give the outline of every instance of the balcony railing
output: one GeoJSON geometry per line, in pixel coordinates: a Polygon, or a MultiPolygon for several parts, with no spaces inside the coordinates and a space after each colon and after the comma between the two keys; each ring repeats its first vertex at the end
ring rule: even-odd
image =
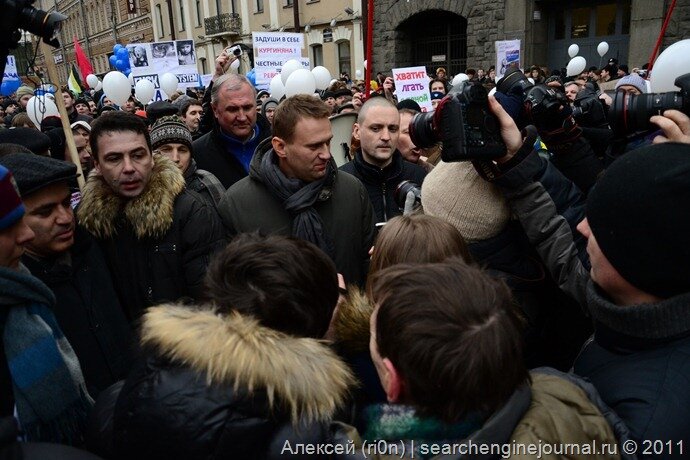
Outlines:
{"type": "Polygon", "coordinates": [[[237,13],[225,13],[213,17],[205,18],[204,22],[205,24],[205,32],[207,36],[211,36],[220,34],[237,35],[241,34],[242,26],[241,19],[237,13]]]}

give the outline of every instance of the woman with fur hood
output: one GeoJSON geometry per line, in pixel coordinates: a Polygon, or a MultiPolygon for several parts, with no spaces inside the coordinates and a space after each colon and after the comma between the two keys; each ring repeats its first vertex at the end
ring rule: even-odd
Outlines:
{"type": "Polygon", "coordinates": [[[314,444],[330,442],[329,425],[337,408],[342,406],[354,380],[347,366],[321,340],[327,332],[339,295],[337,275],[332,261],[313,244],[297,239],[275,236],[265,238],[246,234],[237,237],[210,265],[206,280],[209,304],[196,307],[172,304],[150,308],[142,318],[141,335],[143,359],[132,371],[117,399],[114,416],[114,448],[117,458],[138,459],[201,459],[222,458],[278,459],[289,441],[288,453],[296,443],[314,444]]]}

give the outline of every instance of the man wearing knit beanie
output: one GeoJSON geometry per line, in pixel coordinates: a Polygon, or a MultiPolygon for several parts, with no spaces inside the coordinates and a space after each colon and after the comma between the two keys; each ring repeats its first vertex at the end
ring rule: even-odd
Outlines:
{"type": "Polygon", "coordinates": [[[150,132],[152,148],[154,152],[162,154],[171,159],[180,169],[184,175],[187,188],[198,193],[211,205],[216,208],[226,190],[215,176],[209,172],[198,168],[193,158],[192,135],[186,124],[176,115],[162,117],[155,122],[150,132]]]}
{"type": "MultiPolygon", "coordinates": [[[[635,441],[655,440],[661,443],[690,443],[690,310],[690,245],[685,241],[690,233],[690,144],[690,118],[678,111],[669,111],[650,120],[662,127],[665,136],[654,140],[667,142],[634,150],[612,163],[590,192],[584,217],[576,229],[587,239],[586,252],[581,248],[573,228],[582,213],[557,197],[572,184],[563,177],[553,177],[546,181],[539,174],[546,162],[533,152],[498,161],[506,167],[492,180],[502,187],[532,244],[562,288],[576,298],[593,319],[595,330],[594,339],[585,345],[574,364],[574,372],[590,380],[608,405],[623,419],[635,441]]],[[[515,127],[513,136],[508,136],[511,121],[502,120],[502,134],[507,145],[510,138],[522,139],[515,127]]],[[[685,458],[677,449],[662,452],[645,458],[685,458]]]]}
{"type": "Polygon", "coordinates": [[[31,87],[25,86],[20,86],[16,92],[16,100],[19,102],[21,109],[26,110],[26,107],[30,98],[34,96],[34,91],[31,87]]]}
{"type": "Polygon", "coordinates": [[[635,95],[647,93],[647,85],[644,79],[635,73],[624,76],[618,80],[615,86],[616,91],[622,90],[635,95]]]}

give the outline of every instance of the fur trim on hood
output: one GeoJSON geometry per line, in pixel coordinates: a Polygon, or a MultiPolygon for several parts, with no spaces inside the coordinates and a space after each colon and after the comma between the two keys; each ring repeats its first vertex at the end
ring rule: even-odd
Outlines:
{"type": "Polygon", "coordinates": [[[367,297],[357,286],[351,286],[343,303],[339,305],[334,322],[335,341],[346,350],[354,352],[364,352],[369,350],[370,330],[370,318],[374,310],[367,297]]]}
{"type": "Polygon", "coordinates": [[[276,406],[276,400],[291,413],[292,422],[296,424],[302,419],[309,421],[329,421],[337,408],[342,406],[351,387],[355,386],[355,380],[347,365],[327,346],[317,339],[293,337],[260,325],[257,319],[234,312],[223,316],[211,307],[193,308],[179,305],[169,304],[149,308],[143,318],[141,340],[142,345],[151,347],[164,357],[183,364],[206,376],[208,384],[233,384],[236,391],[241,388],[251,392],[258,389],[266,390],[270,407],[276,406]]]}
{"type": "Polygon", "coordinates": [[[79,223],[97,238],[106,239],[115,235],[116,222],[122,211],[131,225],[137,238],[160,238],[168,231],[172,224],[174,215],[174,204],[176,197],[185,189],[185,181],[181,171],[171,160],[161,155],[154,155],[154,165],[147,188],[138,196],[132,199],[126,199],[115,194],[110,186],[106,184],[102,176],[94,171],[90,174],[82,192],[82,198],[77,213],[79,223]]]}

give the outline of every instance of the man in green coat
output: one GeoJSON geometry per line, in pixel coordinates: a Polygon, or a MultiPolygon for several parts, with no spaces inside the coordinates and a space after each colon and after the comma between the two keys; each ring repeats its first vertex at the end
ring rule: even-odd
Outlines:
{"type": "Polygon", "coordinates": [[[272,234],[291,235],[314,243],[330,256],[346,282],[364,284],[368,265],[368,253],[375,237],[375,223],[371,204],[364,186],[351,175],[338,171],[331,155],[329,145],[332,135],[329,119],[330,109],[323,102],[308,95],[299,95],[287,99],[278,106],[274,115],[273,136],[258,146],[250,165],[249,176],[234,184],[226,193],[218,208],[224,223],[233,234],[256,231],[272,234]]]}

